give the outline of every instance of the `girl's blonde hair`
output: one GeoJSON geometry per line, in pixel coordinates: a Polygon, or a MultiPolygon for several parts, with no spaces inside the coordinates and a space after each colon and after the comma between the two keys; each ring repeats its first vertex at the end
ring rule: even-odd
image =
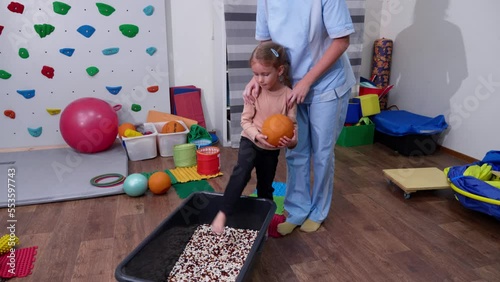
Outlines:
{"type": "Polygon", "coordinates": [[[292,88],[292,85],[289,74],[290,68],[290,64],[284,47],[278,44],[271,41],[267,41],[259,44],[253,51],[249,61],[251,66],[254,61],[258,61],[264,65],[272,66],[277,69],[281,66],[283,66],[284,70],[282,75],[279,80],[285,85],[292,88]]]}

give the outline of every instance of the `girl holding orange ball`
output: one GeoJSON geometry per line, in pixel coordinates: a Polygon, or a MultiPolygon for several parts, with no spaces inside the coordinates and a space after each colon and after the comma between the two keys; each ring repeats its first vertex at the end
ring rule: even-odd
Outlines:
{"type": "Polygon", "coordinates": [[[256,47],[252,54],[249,62],[253,72],[253,76],[263,90],[257,99],[251,104],[245,104],[243,110],[241,118],[242,130],[237,162],[225,190],[222,205],[211,225],[213,232],[220,234],[224,233],[226,219],[233,211],[236,203],[250,179],[252,170],[256,168],[257,184],[257,197],[273,200],[274,189],[272,185],[275,176],[279,153],[282,148],[294,148],[297,142],[296,105],[287,106],[291,91],[289,73],[289,64],[284,47],[270,41],[263,43],[256,47]],[[270,124],[270,128],[286,127],[289,119],[290,131],[294,132],[288,136],[270,136],[277,134],[272,132],[263,134],[263,123],[270,124]],[[280,140],[276,143],[270,140],[280,140]],[[265,121],[271,116],[271,120],[265,121]]]}

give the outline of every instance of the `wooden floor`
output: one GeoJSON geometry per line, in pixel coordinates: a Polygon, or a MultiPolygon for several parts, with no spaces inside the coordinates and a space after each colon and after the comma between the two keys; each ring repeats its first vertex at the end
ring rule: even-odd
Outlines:
{"type": "MultiPolygon", "coordinates": [[[[401,190],[387,182],[382,173],[382,169],[408,167],[437,167],[441,169],[453,165],[462,165],[466,162],[439,151],[431,156],[410,158],[397,155],[381,144],[349,148],[336,147],[335,187],[331,213],[318,232],[306,234],[296,230],[289,236],[282,238],[270,238],[265,242],[263,252],[255,261],[255,267],[251,273],[251,281],[427,281],[500,281],[500,222],[489,216],[466,209],[455,199],[452,190],[420,191],[415,193],[406,201],[401,190]]],[[[11,281],[55,282],[60,281],[114,281],[114,269],[181,201],[173,189],[162,196],[147,195],[137,199],[122,195],[76,201],[17,207],[16,212],[18,221],[16,232],[24,247],[39,246],[33,273],[28,277],[11,281]]],[[[223,176],[208,181],[218,192],[223,190],[236,159],[237,149],[223,148],[221,154],[223,176]]],[[[174,168],[172,158],[160,158],[129,163],[130,172],[149,172],[161,169],[174,168]]],[[[285,182],[285,162],[282,153],[276,181],[285,182]]],[[[6,209],[0,211],[0,221],[6,226],[6,209]]],[[[249,192],[255,183],[253,179],[245,191],[249,192]]]]}

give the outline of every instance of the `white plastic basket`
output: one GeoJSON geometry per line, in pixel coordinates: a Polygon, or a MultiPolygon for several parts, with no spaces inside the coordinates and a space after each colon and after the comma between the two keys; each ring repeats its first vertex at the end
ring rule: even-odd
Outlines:
{"type": "Polygon", "coordinates": [[[159,153],[163,157],[168,157],[173,156],[173,151],[174,153],[173,147],[176,145],[187,143],[187,136],[189,132],[188,126],[181,120],[176,121],[183,125],[186,130],[182,132],[172,133],[160,133],[163,127],[167,122],[158,122],[154,123],[157,133],[158,131],[157,138],[157,144],[159,153]]]}
{"type": "Polygon", "coordinates": [[[158,132],[155,127],[152,123],[144,123],[144,130],[152,132],[151,134],[141,136],[133,137],[122,137],[122,143],[126,150],[129,158],[132,161],[136,161],[155,158],[158,154],[157,145],[156,146],[158,132]]]}

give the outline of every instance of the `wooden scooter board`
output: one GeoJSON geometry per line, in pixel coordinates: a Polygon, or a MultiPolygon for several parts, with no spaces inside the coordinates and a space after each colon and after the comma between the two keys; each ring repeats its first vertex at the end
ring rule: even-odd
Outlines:
{"type": "Polygon", "coordinates": [[[427,167],[425,168],[411,168],[389,169],[383,170],[385,177],[405,192],[405,198],[409,198],[410,194],[418,191],[429,190],[448,189],[450,186],[443,171],[435,167],[427,167]]]}

